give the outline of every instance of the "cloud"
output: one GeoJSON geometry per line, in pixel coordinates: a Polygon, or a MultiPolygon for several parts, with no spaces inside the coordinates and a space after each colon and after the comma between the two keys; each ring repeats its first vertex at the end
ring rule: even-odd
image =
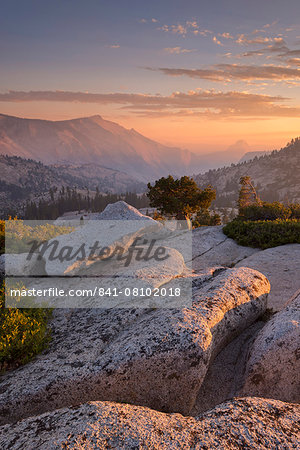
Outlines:
{"type": "Polygon", "coordinates": [[[262,36],[258,36],[254,38],[250,38],[248,37],[244,34],[239,34],[235,42],[241,45],[263,44],[264,44],[273,40],[273,39],[268,37],[262,36]]]}
{"type": "Polygon", "coordinates": [[[119,44],[115,44],[108,46],[113,49],[117,49],[121,47],[120,46],[119,44]]]}
{"type": "Polygon", "coordinates": [[[244,57],[267,56],[267,58],[275,57],[275,59],[279,60],[283,63],[287,65],[294,65],[299,66],[300,49],[290,49],[284,39],[280,38],[274,38],[274,42],[267,46],[256,50],[252,50],[241,54],[235,55],[236,57],[240,58],[244,57]]]}
{"type": "Polygon", "coordinates": [[[171,47],[167,48],[164,48],[165,51],[171,54],[175,54],[188,53],[195,51],[194,49],[187,49],[180,47],[171,47]]]}
{"type": "Polygon", "coordinates": [[[263,29],[256,29],[252,31],[251,34],[265,33],[267,31],[263,29]]]}
{"type": "Polygon", "coordinates": [[[265,80],[282,81],[286,80],[295,81],[300,81],[300,70],[296,68],[290,68],[272,65],[264,66],[230,64],[229,64],[217,64],[208,69],[196,69],[174,68],[167,68],[151,69],[160,71],[169,76],[187,76],[191,78],[196,78],[209,80],[217,82],[244,81],[265,80]]]}
{"type": "Polygon", "coordinates": [[[268,28],[272,27],[278,23],[278,20],[273,21],[272,23],[268,23],[263,26],[263,28],[268,28]]]}
{"type": "Polygon", "coordinates": [[[293,65],[298,66],[300,67],[300,58],[291,58],[286,61],[289,65],[293,65]]]}
{"type": "Polygon", "coordinates": [[[192,33],[197,36],[199,35],[200,36],[205,37],[209,35],[213,34],[213,32],[209,30],[205,29],[204,30],[196,29],[198,30],[193,30],[192,33]]]}
{"type": "Polygon", "coordinates": [[[180,24],[176,25],[174,25],[171,27],[171,31],[175,34],[179,34],[183,36],[185,36],[187,33],[187,28],[183,26],[180,24]]]}
{"type": "Polygon", "coordinates": [[[188,31],[187,27],[184,26],[180,24],[176,24],[178,25],[174,25],[168,26],[169,25],[164,25],[158,29],[165,32],[170,32],[174,34],[178,34],[182,36],[183,37],[185,37],[188,31]]]}
{"type": "Polygon", "coordinates": [[[225,32],[221,34],[219,32],[218,36],[223,37],[225,39],[234,39],[234,38],[230,33],[226,32],[225,32]]]}
{"type": "Polygon", "coordinates": [[[196,28],[198,28],[198,25],[196,21],[186,21],[186,25],[189,27],[198,29],[196,28]]]}
{"type": "Polygon", "coordinates": [[[254,56],[266,54],[278,54],[288,52],[289,50],[285,41],[281,38],[275,38],[274,43],[271,44],[266,47],[261,48],[256,50],[249,51],[239,55],[237,56],[243,56],[245,57],[254,56]]]}
{"type": "Polygon", "coordinates": [[[263,30],[255,29],[250,35],[240,34],[235,38],[235,42],[240,45],[261,45],[269,43],[270,47],[272,43],[283,43],[284,41],[282,35],[277,33],[277,36],[272,37],[262,36],[257,36],[253,37],[253,34],[257,34],[257,33],[261,32],[265,33],[265,30],[263,30]]]}
{"type": "Polygon", "coordinates": [[[222,46],[223,44],[218,40],[216,36],[213,37],[213,42],[214,42],[218,45],[222,46]]]}
{"type": "Polygon", "coordinates": [[[129,110],[137,115],[145,117],[174,116],[196,116],[209,118],[256,117],[300,117],[300,108],[287,106],[283,103],[290,99],[277,96],[273,96],[234,91],[224,92],[212,90],[196,90],[185,93],[183,92],[174,92],[168,96],[144,94],[116,93],[103,94],[99,93],[74,92],[66,91],[10,91],[6,93],[0,93],[0,102],[35,102],[39,101],[58,102],[71,102],[90,103],[104,105],[112,104],[117,105],[122,109],[129,110]]]}
{"type": "Polygon", "coordinates": [[[167,33],[171,33],[180,35],[183,37],[185,37],[189,34],[196,36],[202,36],[204,37],[208,35],[214,33],[210,30],[206,29],[201,29],[198,24],[197,21],[193,20],[188,20],[183,23],[172,24],[170,25],[165,24],[157,29],[167,33]]]}
{"type": "Polygon", "coordinates": [[[147,20],[145,18],[141,18],[140,20],[139,18],[139,23],[147,23],[147,20]]]}
{"type": "Polygon", "coordinates": [[[289,50],[282,52],[284,53],[279,54],[280,57],[300,57],[300,49],[297,49],[293,50],[289,50]]]}

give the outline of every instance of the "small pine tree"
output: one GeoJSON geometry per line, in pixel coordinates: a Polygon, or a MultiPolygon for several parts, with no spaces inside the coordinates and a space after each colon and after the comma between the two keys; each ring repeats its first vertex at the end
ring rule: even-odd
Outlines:
{"type": "Polygon", "coordinates": [[[250,176],[242,176],[240,179],[241,188],[239,194],[238,203],[239,213],[241,213],[242,209],[248,206],[253,205],[261,205],[262,203],[252,183],[251,178],[250,176]]]}

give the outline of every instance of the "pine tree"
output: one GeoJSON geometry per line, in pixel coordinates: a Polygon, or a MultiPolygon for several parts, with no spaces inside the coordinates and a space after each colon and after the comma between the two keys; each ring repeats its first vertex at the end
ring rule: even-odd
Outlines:
{"type": "Polygon", "coordinates": [[[216,194],[212,187],[208,185],[203,191],[199,188],[194,180],[188,176],[184,176],[179,179],[175,179],[170,175],[166,178],[161,178],[155,182],[154,187],[148,182],[148,191],[147,195],[150,201],[150,206],[157,208],[162,215],[166,215],[175,216],[177,220],[181,221],[186,220],[190,227],[190,220],[192,215],[203,209],[207,210],[215,198],[216,194]]]}
{"type": "Polygon", "coordinates": [[[241,188],[239,194],[238,203],[239,213],[241,213],[241,210],[246,207],[252,205],[256,204],[257,205],[261,205],[262,203],[252,183],[251,178],[250,176],[242,176],[240,179],[241,188]]]}

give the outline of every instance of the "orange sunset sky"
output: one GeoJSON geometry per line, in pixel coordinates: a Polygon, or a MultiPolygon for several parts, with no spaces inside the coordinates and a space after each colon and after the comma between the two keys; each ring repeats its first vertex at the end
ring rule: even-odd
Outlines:
{"type": "Polygon", "coordinates": [[[0,32],[0,53],[1,61],[0,84],[0,113],[25,117],[60,120],[98,114],[165,144],[178,146],[202,153],[223,150],[238,140],[245,140],[253,150],[266,150],[281,147],[292,138],[300,135],[300,2],[296,0],[279,1],[271,0],[186,1],[172,0],[145,2],[134,0],[97,1],[57,0],[46,2],[13,0],[9,2],[1,1],[0,32]]]}

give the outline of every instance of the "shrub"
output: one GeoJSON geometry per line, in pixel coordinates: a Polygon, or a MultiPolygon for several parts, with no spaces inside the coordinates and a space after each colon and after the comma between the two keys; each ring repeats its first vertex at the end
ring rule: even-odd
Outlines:
{"type": "Polygon", "coordinates": [[[155,210],[153,214],[153,219],[158,221],[165,222],[166,218],[162,215],[156,210],[155,210]]]}
{"type": "Polygon", "coordinates": [[[202,226],[213,226],[220,225],[221,223],[221,219],[219,214],[215,213],[210,214],[209,210],[205,209],[198,212],[195,218],[192,222],[193,228],[196,228],[202,226]]]}
{"type": "Polygon", "coordinates": [[[31,309],[5,308],[5,287],[4,282],[0,288],[0,371],[4,371],[8,369],[14,368],[26,363],[45,348],[50,339],[50,333],[47,327],[47,322],[51,315],[51,310],[39,308],[31,309]]]}
{"type": "Polygon", "coordinates": [[[264,249],[281,245],[293,243],[300,243],[300,221],[295,219],[283,220],[278,219],[273,221],[257,221],[255,222],[236,219],[223,228],[223,232],[229,237],[235,240],[240,245],[260,248],[264,249]]]}
{"type": "Polygon", "coordinates": [[[5,243],[5,221],[0,220],[0,254],[4,253],[5,243]]]}
{"type": "Polygon", "coordinates": [[[291,211],[291,215],[290,218],[300,220],[300,204],[294,203],[295,204],[290,204],[289,207],[291,211]]]}
{"type": "MultiPolygon", "coordinates": [[[[35,308],[22,309],[18,308],[5,308],[5,286],[4,282],[0,284],[0,372],[9,369],[14,368],[26,363],[45,348],[50,339],[50,334],[47,324],[51,314],[51,309],[35,308]]],[[[7,222],[0,221],[0,254],[5,252],[5,232],[10,236],[10,240],[15,246],[9,250],[17,252],[28,251],[27,241],[32,239],[45,240],[70,231],[70,228],[60,227],[52,225],[40,225],[34,228],[24,224],[21,220],[12,220],[7,222]]]]}
{"type": "Polygon", "coordinates": [[[6,249],[7,253],[17,253],[28,252],[29,248],[27,243],[33,240],[42,241],[48,240],[59,235],[69,233],[74,229],[71,227],[65,227],[46,223],[38,225],[32,225],[24,224],[23,220],[14,219],[7,221],[0,221],[0,254],[5,252],[5,236],[9,245],[6,249]]]}
{"type": "Polygon", "coordinates": [[[250,205],[240,209],[239,214],[239,218],[246,221],[248,220],[253,221],[271,221],[279,219],[287,219],[291,217],[292,212],[291,207],[286,207],[282,204],[278,202],[269,203],[264,202],[260,205],[256,204],[250,205]]]}

